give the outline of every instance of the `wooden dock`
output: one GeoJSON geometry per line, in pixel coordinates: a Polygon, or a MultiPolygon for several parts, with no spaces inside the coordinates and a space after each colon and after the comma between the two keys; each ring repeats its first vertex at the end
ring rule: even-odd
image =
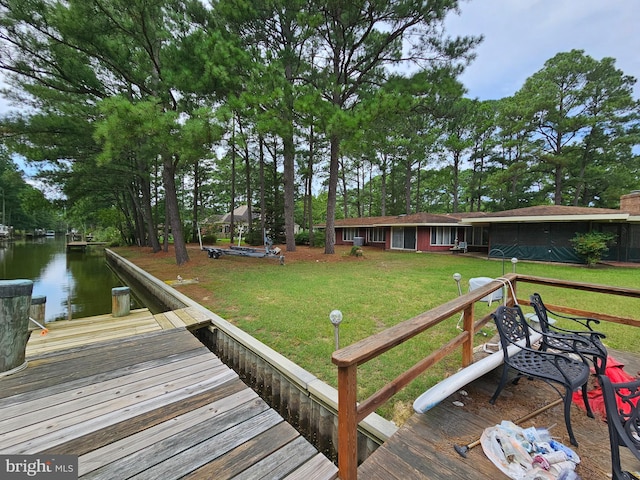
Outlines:
{"type": "Polygon", "coordinates": [[[66,252],[75,251],[82,251],[82,252],[86,251],[87,247],[93,245],[99,245],[103,246],[107,244],[107,242],[80,241],[71,241],[66,244],[66,252]]]}
{"type": "Polygon", "coordinates": [[[276,479],[335,479],[338,469],[239,379],[237,375],[195,338],[188,328],[207,322],[194,308],[153,316],[146,310],[136,311],[127,317],[115,318],[108,316],[50,323],[47,336],[34,331],[27,347],[28,368],[0,379],[0,454],[29,454],[42,453],[79,455],[79,477],[85,479],[269,478],[276,479]]]}
{"type": "MultiPolygon", "coordinates": [[[[0,454],[53,453],[79,455],[79,474],[82,479],[267,478],[336,479],[338,468],[314,448],[188,331],[210,321],[197,309],[187,308],[154,316],[146,309],[132,311],[128,317],[114,318],[110,315],[47,324],[51,331],[44,337],[34,330],[27,346],[28,369],[0,379],[0,454]]],[[[506,479],[484,454],[480,445],[472,448],[464,459],[452,447],[476,441],[486,427],[521,417],[556,399],[558,394],[542,382],[521,380],[518,385],[508,384],[494,406],[487,403],[498,381],[496,370],[465,387],[466,395],[456,393],[425,414],[414,414],[397,432],[358,467],[358,478],[369,480],[506,479]]],[[[591,419],[575,405],[572,411],[573,426],[580,446],[574,449],[582,459],[577,471],[583,480],[598,480],[611,477],[607,425],[600,419],[591,419]]],[[[522,425],[549,428],[554,437],[569,446],[561,406],[554,407],[522,425]]],[[[610,353],[628,366],[627,371],[633,375],[640,373],[640,358],[620,352],[610,353]]],[[[640,470],[640,464],[625,451],[626,468],[640,470]]]]}

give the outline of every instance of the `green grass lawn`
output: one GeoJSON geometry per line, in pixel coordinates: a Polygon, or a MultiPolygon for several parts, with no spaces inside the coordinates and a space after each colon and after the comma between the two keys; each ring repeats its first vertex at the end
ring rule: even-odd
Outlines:
{"type": "MultiPolygon", "coordinates": [[[[497,277],[512,271],[512,262],[499,260],[447,254],[387,252],[365,247],[363,259],[348,258],[345,250],[339,251],[337,261],[294,261],[280,267],[274,260],[225,257],[189,266],[191,272],[181,274],[197,276],[208,293],[197,301],[263,342],[331,385],[337,386],[337,370],[330,360],[334,345],[333,327],[327,318],[331,310],[340,309],[344,317],[340,330],[340,345],[345,346],[399,323],[456,297],[458,293],[452,274],[461,273],[463,290],[467,291],[469,278],[478,276],[497,277]]],[[[358,377],[359,398],[364,399],[457,334],[458,315],[360,367],[358,377]]],[[[520,283],[518,289],[518,298],[527,298],[537,290],[548,303],[640,319],[640,300],[520,283]]],[[[640,269],[601,266],[591,269],[581,266],[553,265],[520,261],[517,265],[518,273],[640,289],[640,269]]],[[[453,373],[460,367],[460,355],[449,357],[416,380],[377,412],[401,424],[412,411],[412,402],[418,395],[444,377],[453,373]]],[[[640,353],[639,332],[632,327],[608,324],[599,329],[608,335],[605,343],[614,348],[640,353]]],[[[476,319],[496,308],[477,303],[476,319]]],[[[487,327],[488,336],[476,335],[476,344],[486,342],[494,333],[487,327]]],[[[122,253],[135,261],[134,255],[122,253]]]]}

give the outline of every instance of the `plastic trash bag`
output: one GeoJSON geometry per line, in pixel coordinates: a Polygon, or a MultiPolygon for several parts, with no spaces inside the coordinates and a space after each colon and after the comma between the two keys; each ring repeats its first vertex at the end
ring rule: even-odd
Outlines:
{"type": "Polygon", "coordinates": [[[480,442],[485,454],[505,475],[514,480],[558,480],[563,474],[564,478],[579,478],[578,476],[572,477],[566,477],[567,472],[573,471],[580,460],[577,454],[567,447],[550,439],[545,429],[536,431],[531,429],[524,430],[511,422],[503,421],[501,424],[486,428],[480,438],[480,442]]]}

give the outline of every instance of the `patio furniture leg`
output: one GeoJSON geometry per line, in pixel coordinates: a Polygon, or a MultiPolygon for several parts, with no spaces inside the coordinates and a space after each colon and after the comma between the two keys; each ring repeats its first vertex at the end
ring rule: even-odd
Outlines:
{"type": "Polygon", "coordinates": [[[570,440],[571,444],[577,447],[578,445],[574,435],[571,423],[570,413],[572,400],[572,392],[570,388],[567,388],[564,398],[564,417],[567,430],[570,440]]]}

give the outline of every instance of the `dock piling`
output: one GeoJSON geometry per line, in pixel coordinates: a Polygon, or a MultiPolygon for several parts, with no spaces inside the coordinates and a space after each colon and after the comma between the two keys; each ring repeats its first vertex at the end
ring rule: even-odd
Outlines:
{"type": "Polygon", "coordinates": [[[43,328],[40,326],[44,326],[45,322],[46,302],[46,296],[42,295],[38,295],[36,296],[32,296],[29,311],[29,317],[36,322],[31,321],[29,324],[29,330],[33,330],[43,328]]]}
{"type": "Polygon", "coordinates": [[[29,313],[33,284],[32,280],[0,280],[0,375],[14,373],[26,367],[27,363],[25,359],[26,346],[30,334],[28,326],[29,322],[29,313]]]}
{"type": "Polygon", "coordinates": [[[112,315],[115,317],[120,317],[128,315],[130,312],[130,291],[129,287],[116,287],[112,289],[112,315]]]}

